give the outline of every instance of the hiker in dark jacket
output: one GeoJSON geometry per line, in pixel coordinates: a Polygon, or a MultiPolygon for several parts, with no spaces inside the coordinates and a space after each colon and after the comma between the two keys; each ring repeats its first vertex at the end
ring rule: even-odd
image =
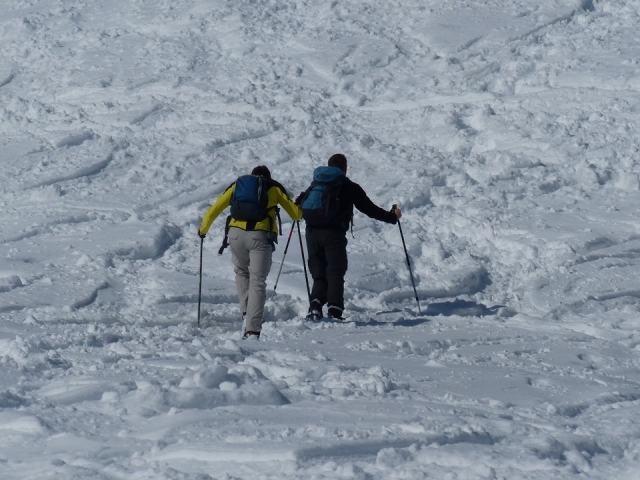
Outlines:
{"type": "MultiPolygon", "coordinates": [[[[313,281],[313,286],[311,291],[308,318],[316,320],[323,317],[322,309],[326,303],[328,317],[342,319],[344,307],[344,277],[348,268],[346,235],[352,220],[354,206],[360,211],[371,218],[395,225],[401,216],[401,212],[397,207],[391,211],[380,208],[371,201],[361,186],[346,177],[347,167],[347,158],[342,154],[335,154],[328,159],[328,167],[336,167],[342,171],[345,176],[339,189],[338,198],[338,211],[328,225],[312,225],[306,217],[306,237],[308,252],[308,265],[313,281]]],[[[295,201],[303,202],[303,193],[295,201]]]]}
{"type": "MultiPolygon", "coordinates": [[[[228,238],[232,253],[237,289],[244,322],[244,338],[257,339],[260,335],[266,298],[266,281],[272,262],[273,243],[278,233],[278,226],[276,220],[276,207],[281,204],[294,222],[302,218],[302,212],[289,196],[282,185],[271,179],[271,174],[267,166],[256,166],[250,174],[268,179],[268,186],[266,202],[267,214],[261,221],[247,221],[231,216],[229,220],[228,238]]],[[[235,182],[227,188],[207,211],[198,230],[198,234],[201,238],[205,237],[214,220],[230,205],[238,182],[235,182]]]]}

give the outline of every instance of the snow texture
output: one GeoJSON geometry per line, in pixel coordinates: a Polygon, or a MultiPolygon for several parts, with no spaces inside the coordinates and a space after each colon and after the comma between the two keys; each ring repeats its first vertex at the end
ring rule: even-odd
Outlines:
{"type": "Polygon", "coordinates": [[[640,134],[640,4],[635,0],[286,0],[5,0],[0,5],[0,397],[0,477],[4,479],[524,479],[636,479],[640,478],[640,177],[638,138],[640,134]],[[216,220],[204,244],[202,326],[197,328],[200,241],[195,232],[206,209],[236,177],[263,163],[293,196],[307,187],[314,168],[339,151],[349,158],[349,176],[385,209],[397,202],[420,305],[418,310],[398,228],[357,214],[349,245],[345,321],[306,321],[307,294],[297,233],[283,260],[284,243],[293,224],[286,215],[269,282],[264,329],[260,342],[244,342],[229,251],[217,256],[225,218],[216,220]],[[272,289],[283,261],[277,292],[272,289]]]}

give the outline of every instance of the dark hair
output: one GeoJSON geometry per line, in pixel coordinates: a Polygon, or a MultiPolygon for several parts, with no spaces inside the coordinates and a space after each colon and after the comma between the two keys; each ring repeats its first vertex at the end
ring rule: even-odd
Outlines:
{"type": "Polygon", "coordinates": [[[266,178],[271,179],[271,174],[268,168],[269,167],[263,166],[265,165],[261,165],[253,168],[251,174],[254,175],[262,176],[266,178]]]}
{"type": "Polygon", "coordinates": [[[335,154],[330,157],[328,161],[328,165],[331,166],[337,167],[341,169],[345,172],[346,172],[347,168],[347,158],[342,154],[335,154]]]}

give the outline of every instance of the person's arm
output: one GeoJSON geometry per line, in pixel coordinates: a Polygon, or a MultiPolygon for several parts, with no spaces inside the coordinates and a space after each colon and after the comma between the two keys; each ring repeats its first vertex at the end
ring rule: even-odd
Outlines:
{"type": "Polygon", "coordinates": [[[276,183],[276,193],[277,203],[281,205],[289,215],[293,221],[299,221],[302,217],[302,211],[298,205],[290,198],[285,189],[281,185],[276,183]]]}
{"type": "Polygon", "coordinates": [[[226,189],[223,193],[209,209],[204,216],[197,233],[201,236],[206,235],[214,220],[230,205],[235,183],[226,189]]]}
{"type": "Polygon", "coordinates": [[[360,211],[371,218],[391,224],[396,224],[399,217],[396,211],[399,212],[398,208],[393,211],[383,209],[372,202],[360,185],[354,182],[351,182],[351,190],[354,206],[360,211]]]}

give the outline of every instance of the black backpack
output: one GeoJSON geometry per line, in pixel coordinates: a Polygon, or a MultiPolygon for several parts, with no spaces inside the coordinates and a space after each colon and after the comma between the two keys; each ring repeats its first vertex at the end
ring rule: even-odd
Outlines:
{"type": "Polygon", "coordinates": [[[245,175],[238,178],[236,182],[230,205],[231,216],[237,220],[252,222],[257,222],[262,220],[268,216],[268,190],[270,186],[269,180],[263,176],[251,175],[245,175]]]}
{"type": "Polygon", "coordinates": [[[303,217],[307,225],[312,226],[329,226],[331,225],[342,226],[343,219],[339,218],[340,210],[340,200],[339,195],[345,180],[345,173],[341,168],[330,166],[321,166],[314,170],[313,181],[310,186],[304,194],[300,205],[303,212],[303,217]]]}

